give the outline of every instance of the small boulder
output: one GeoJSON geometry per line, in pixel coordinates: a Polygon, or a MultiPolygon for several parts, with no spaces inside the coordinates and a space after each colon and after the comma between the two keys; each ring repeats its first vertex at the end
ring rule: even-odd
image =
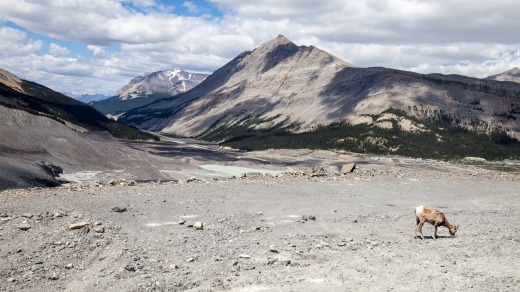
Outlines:
{"type": "Polygon", "coordinates": [[[69,229],[73,230],[77,229],[81,229],[88,225],[90,223],[83,221],[82,222],[74,223],[70,225],[69,224],[69,229]]]}
{"type": "Polygon", "coordinates": [[[203,224],[204,226],[203,222],[197,222],[194,224],[194,228],[197,230],[203,230],[203,224]]]}
{"type": "Polygon", "coordinates": [[[122,206],[115,206],[110,209],[114,212],[126,212],[127,210],[127,208],[122,206]]]}
{"type": "Polygon", "coordinates": [[[98,226],[94,226],[92,229],[95,231],[93,232],[99,233],[103,233],[105,232],[105,228],[101,225],[96,225],[98,226]]]}
{"type": "Polygon", "coordinates": [[[23,231],[26,231],[30,229],[31,228],[30,224],[29,224],[25,222],[22,223],[17,226],[17,228],[23,231]]]}
{"type": "Polygon", "coordinates": [[[30,218],[29,219],[33,217],[34,216],[30,213],[24,213],[23,212],[22,217],[26,218],[30,218]]]}
{"type": "Polygon", "coordinates": [[[354,163],[349,163],[344,165],[343,165],[341,169],[341,174],[345,174],[353,172],[356,167],[356,164],[354,163]]]}
{"type": "Polygon", "coordinates": [[[48,278],[51,280],[57,280],[59,279],[59,275],[55,272],[53,272],[48,278]]]}
{"type": "Polygon", "coordinates": [[[129,271],[130,272],[134,272],[136,271],[136,267],[132,264],[129,264],[125,266],[125,270],[129,271]]]}

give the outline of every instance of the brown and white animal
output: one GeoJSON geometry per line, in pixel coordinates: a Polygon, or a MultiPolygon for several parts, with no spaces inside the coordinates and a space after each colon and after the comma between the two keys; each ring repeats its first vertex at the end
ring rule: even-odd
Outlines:
{"type": "Polygon", "coordinates": [[[421,205],[415,209],[416,223],[414,231],[414,238],[417,238],[417,230],[418,230],[422,239],[424,239],[422,232],[422,228],[425,222],[431,223],[434,227],[433,239],[437,239],[437,227],[442,226],[448,228],[450,234],[453,238],[458,229],[458,225],[450,224],[446,219],[443,213],[439,211],[429,207],[425,205],[421,205]]]}

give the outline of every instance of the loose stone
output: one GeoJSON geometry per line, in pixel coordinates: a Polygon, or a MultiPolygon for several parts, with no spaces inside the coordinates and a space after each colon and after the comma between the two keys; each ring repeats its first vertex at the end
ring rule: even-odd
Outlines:
{"type": "Polygon", "coordinates": [[[115,206],[110,209],[114,212],[123,212],[127,211],[127,208],[125,207],[119,206],[115,206]]]}
{"type": "Polygon", "coordinates": [[[23,231],[26,231],[30,229],[31,228],[30,224],[29,224],[25,222],[23,223],[22,223],[17,226],[18,228],[19,229],[23,231]]]}
{"type": "Polygon", "coordinates": [[[83,228],[89,224],[89,223],[85,221],[81,221],[83,222],[74,223],[70,225],[69,224],[69,229],[73,230],[78,229],[79,229],[83,228]]]}

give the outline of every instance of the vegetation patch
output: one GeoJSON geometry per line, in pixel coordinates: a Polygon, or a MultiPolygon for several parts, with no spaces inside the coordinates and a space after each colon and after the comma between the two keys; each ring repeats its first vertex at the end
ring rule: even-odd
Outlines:
{"type": "Polygon", "coordinates": [[[372,116],[374,121],[386,114],[392,114],[424,125],[424,131],[407,131],[402,129],[397,121],[392,118],[393,128],[381,128],[374,125],[361,123],[353,125],[341,121],[329,125],[316,127],[313,131],[301,133],[292,132],[298,125],[287,120],[269,129],[254,129],[254,123],[226,124],[215,126],[202,133],[198,138],[218,142],[222,145],[248,151],[285,148],[290,149],[318,149],[343,150],[360,153],[369,153],[381,155],[401,155],[405,156],[448,160],[449,159],[460,159],[470,156],[482,157],[488,160],[520,159],[520,141],[509,137],[505,132],[494,132],[490,134],[479,133],[453,126],[450,121],[419,120],[398,110],[391,109],[379,115],[372,116]]]}

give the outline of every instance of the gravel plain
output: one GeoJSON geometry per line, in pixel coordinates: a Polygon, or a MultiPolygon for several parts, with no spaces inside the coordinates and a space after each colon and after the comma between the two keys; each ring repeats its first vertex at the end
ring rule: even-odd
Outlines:
{"type": "Polygon", "coordinates": [[[160,183],[119,183],[49,188],[7,190],[0,193],[0,291],[364,291],[519,291],[520,283],[518,260],[520,251],[520,180],[517,174],[443,163],[371,164],[358,164],[354,172],[344,175],[328,172],[322,175],[299,172],[271,175],[256,174],[234,179],[193,179],[160,183]],[[461,226],[453,239],[445,228],[439,228],[440,239],[432,240],[433,226],[424,226],[425,240],[413,239],[414,207],[427,204],[443,211],[450,222],[461,226]]]}

